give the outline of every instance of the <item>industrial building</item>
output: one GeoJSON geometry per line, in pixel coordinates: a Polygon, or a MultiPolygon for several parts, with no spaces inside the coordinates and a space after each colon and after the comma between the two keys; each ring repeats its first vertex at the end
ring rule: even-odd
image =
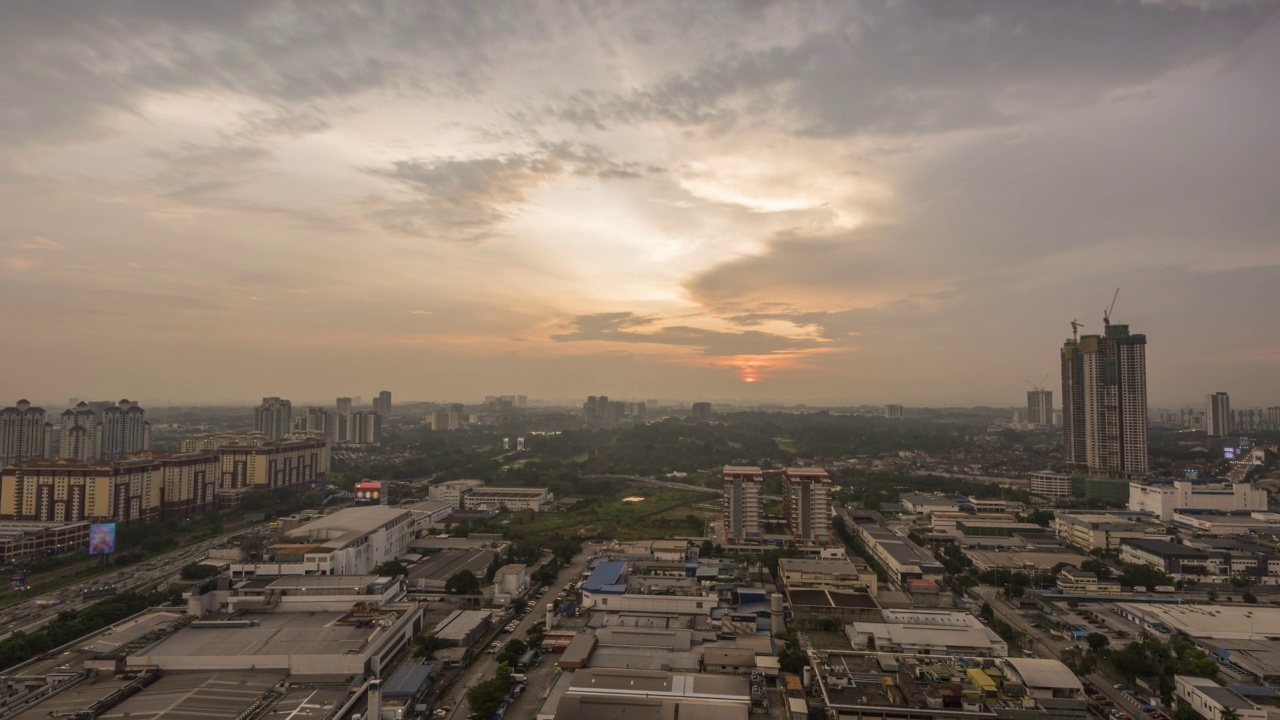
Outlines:
{"type": "Polygon", "coordinates": [[[513,511],[521,510],[543,511],[554,502],[554,495],[546,488],[496,487],[477,487],[461,495],[462,509],[500,509],[513,511]]]}
{"type": "Polygon", "coordinates": [[[854,622],[846,626],[846,633],[852,646],[857,649],[866,648],[884,652],[910,654],[1003,657],[1008,655],[1008,643],[977,618],[965,612],[915,609],[911,610],[882,610],[880,622],[854,622]]]}
{"type": "Polygon", "coordinates": [[[855,561],[848,558],[834,559],[780,558],[778,562],[778,574],[788,589],[803,588],[825,588],[851,590],[860,590],[873,595],[877,593],[877,576],[872,568],[859,560],[855,561]]]}
{"type": "Polygon", "coordinates": [[[1122,540],[1143,538],[1152,536],[1167,537],[1166,527],[1151,520],[1149,516],[1139,513],[1125,512],[1078,511],[1055,511],[1050,527],[1053,532],[1069,544],[1088,552],[1096,550],[1119,550],[1122,540]]]}
{"type": "Polygon", "coordinates": [[[233,578],[250,577],[261,575],[365,575],[386,561],[393,560],[406,553],[415,527],[415,516],[408,509],[379,505],[367,505],[346,508],[311,521],[285,533],[285,542],[269,547],[267,561],[254,563],[233,563],[230,570],[233,578]]]}
{"type": "Polygon", "coordinates": [[[1269,510],[1267,490],[1252,484],[1232,482],[1221,478],[1192,480],[1188,479],[1160,478],[1130,482],[1128,506],[1129,511],[1149,513],[1163,522],[1173,522],[1176,511],[1252,512],[1269,510]]]}

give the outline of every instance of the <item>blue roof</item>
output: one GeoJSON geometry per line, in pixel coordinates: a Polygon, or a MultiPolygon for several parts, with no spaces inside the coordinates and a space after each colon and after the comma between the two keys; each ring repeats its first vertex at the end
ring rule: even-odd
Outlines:
{"type": "Polygon", "coordinates": [[[1273,698],[1280,697],[1280,693],[1269,687],[1254,685],[1230,685],[1227,687],[1241,696],[1250,697],[1258,697],[1273,698]]]}
{"type": "Polygon", "coordinates": [[[402,665],[383,685],[382,693],[384,697],[414,697],[420,692],[436,677],[437,665],[433,664],[402,665]]]}
{"type": "Polygon", "coordinates": [[[582,591],[599,592],[606,586],[619,584],[627,566],[626,561],[608,561],[598,565],[582,586],[582,591]]]}

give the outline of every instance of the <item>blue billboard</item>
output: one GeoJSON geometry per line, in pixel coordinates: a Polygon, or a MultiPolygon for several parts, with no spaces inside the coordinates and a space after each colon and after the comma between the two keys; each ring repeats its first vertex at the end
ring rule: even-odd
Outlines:
{"type": "Polygon", "coordinates": [[[91,525],[89,531],[89,555],[106,555],[114,553],[116,549],[116,523],[96,523],[91,525]]]}

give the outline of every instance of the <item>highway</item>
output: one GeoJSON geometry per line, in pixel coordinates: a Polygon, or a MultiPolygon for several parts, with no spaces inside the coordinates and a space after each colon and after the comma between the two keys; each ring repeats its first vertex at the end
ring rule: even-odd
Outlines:
{"type": "Polygon", "coordinates": [[[57,618],[59,613],[82,609],[102,600],[102,596],[82,600],[81,591],[91,588],[115,585],[119,593],[174,579],[182,566],[204,559],[210,550],[233,538],[253,532],[259,528],[247,528],[177,550],[119,570],[87,579],[74,585],[39,595],[34,595],[28,600],[0,611],[0,641],[6,638],[16,631],[33,632],[57,618]],[[58,604],[40,605],[54,602],[58,604]]]}

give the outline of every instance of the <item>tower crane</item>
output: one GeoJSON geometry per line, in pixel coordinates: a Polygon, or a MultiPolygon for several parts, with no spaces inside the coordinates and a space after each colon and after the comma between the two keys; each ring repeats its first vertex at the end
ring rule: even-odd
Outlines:
{"type": "Polygon", "coordinates": [[[1070,324],[1072,328],[1073,332],[1073,340],[1078,342],[1078,329],[1084,326],[1081,322],[1080,324],[1076,319],[1073,319],[1070,324]]]}
{"type": "Polygon", "coordinates": [[[1118,298],[1119,288],[1117,288],[1113,297],[1113,299],[1108,309],[1104,311],[1104,326],[1108,327],[1111,323],[1111,314],[1117,298],[1118,298]]]}

